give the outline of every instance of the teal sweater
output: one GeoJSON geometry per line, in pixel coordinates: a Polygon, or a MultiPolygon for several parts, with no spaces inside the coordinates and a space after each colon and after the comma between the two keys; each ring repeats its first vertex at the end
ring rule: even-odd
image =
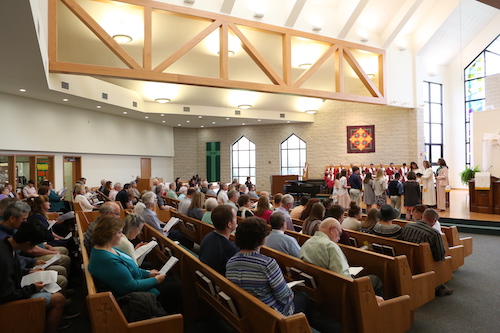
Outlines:
{"type": "Polygon", "coordinates": [[[141,291],[147,291],[152,293],[158,295],[159,291],[155,288],[157,281],[154,277],[149,277],[149,271],[139,268],[135,262],[126,254],[114,248],[118,255],[116,255],[108,251],[94,248],[92,249],[90,257],[90,262],[88,266],[89,271],[95,279],[98,290],[110,290],[115,296],[119,297],[132,292],[141,291]]]}

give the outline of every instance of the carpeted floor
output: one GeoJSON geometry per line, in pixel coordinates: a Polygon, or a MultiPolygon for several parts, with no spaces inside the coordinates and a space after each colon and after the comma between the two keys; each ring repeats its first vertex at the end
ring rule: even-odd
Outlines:
{"type": "MultiPolygon", "coordinates": [[[[473,236],[473,254],[465,259],[465,264],[454,274],[453,279],[446,285],[455,290],[452,296],[438,297],[433,301],[416,310],[414,323],[409,332],[413,333],[426,332],[500,332],[498,322],[500,315],[500,293],[497,288],[500,284],[500,237],[487,235],[461,233],[460,237],[473,236]]],[[[72,326],[62,332],[83,333],[91,332],[90,321],[85,312],[85,300],[82,288],[78,288],[77,293],[73,298],[75,304],[73,306],[80,308],[83,316],[72,321],[72,326]]],[[[225,331],[220,323],[202,323],[191,324],[185,331],[191,333],[220,332],[225,331]]]]}

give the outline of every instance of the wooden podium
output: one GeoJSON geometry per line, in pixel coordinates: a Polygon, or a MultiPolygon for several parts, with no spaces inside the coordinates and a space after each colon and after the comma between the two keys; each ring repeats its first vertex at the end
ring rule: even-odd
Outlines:
{"type": "Polygon", "coordinates": [[[137,185],[137,189],[141,192],[145,190],[151,190],[153,183],[155,179],[158,179],[159,182],[163,182],[163,178],[148,178],[144,179],[139,179],[139,181],[137,185]]]}
{"type": "Polygon", "coordinates": [[[497,177],[491,176],[490,190],[480,190],[475,188],[475,180],[473,179],[469,181],[470,212],[482,213],[489,214],[500,214],[500,182],[497,177]]]}
{"type": "Polygon", "coordinates": [[[284,191],[284,187],[286,183],[286,181],[293,180],[298,180],[298,175],[272,175],[271,178],[271,194],[273,195],[277,193],[285,193],[284,191]]]}

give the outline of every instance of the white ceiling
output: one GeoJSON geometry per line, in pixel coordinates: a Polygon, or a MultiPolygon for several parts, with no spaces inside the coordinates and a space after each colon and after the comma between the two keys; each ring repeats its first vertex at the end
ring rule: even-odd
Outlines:
{"type": "MultiPolygon", "coordinates": [[[[382,48],[405,46],[411,52],[433,62],[437,65],[446,65],[498,14],[498,10],[473,0],[276,0],[213,0],[207,1],[197,0],[192,6],[180,0],[164,0],[163,2],[247,19],[359,43],[362,36],[369,40],[362,44],[382,48]],[[260,20],[254,17],[257,11],[265,15],[260,20]],[[314,25],[321,27],[319,33],[312,30],[314,25]]],[[[185,127],[252,125],[301,121],[313,121],[311,116],[301,118],[300,97],[260,93],[252,104],[253,108],[242,112],[242,116],[234,116],[237,102],[232,101],[232,91],[224,89],[206,88],[191,86],[174,86],[176,92],[170,104],[162,105],[152,102],[157,97],[152,92],[151,83],[111,78],[98,78],[114,85],[128,89],[141,97],[149,114],[95,100],[48,89],[47,81],[35,31],[41,30],[34,26],[28,0],[1,0],[0,5],[0,26],[2,31],[7,32],[0,35],[0,43],[3,47],[0,53],[0,92],[56,103],[67,104],[77,107],[173,126],[180,124],[185,127]],[[194,111],[189,116],[182,112],[182,106],[191,106],[194,111]],[[275,116],[283,111],[287,113],[287,121],[275,116]],[[28,90],[21,94],[20,87],[28,90]]],[[[68,10],[63,8],[60,16],[61,26],[59,33],[61,42],[60,59],[105,65],[118,66],[115,57],[80,23],[73,19],[68,10]]],[[[176,16],[169,15],[167,21],[154,18],[168,16],[162,13],[154,13],[153,46],[156,39],[168,38],[169,42],[154,50],[153,66],[163,60],[170,52],[183,45],[179,36],[193,36],[208,23],[201,20],[194,24],[176,16]]],[[[209,54],[201,43],[170,68],[169,71],[211,76],[218,76],[218,59],[216,55],[209,54]]],[[[229,61],[235,79],[264,81],[268,80],[241,49],[229,61]]],[[[256,32],[245,31],[258,50],[268,59],[275,70],[280,73],[281,62],[275,37],[262,35],[256,32]]],[[[77,0],[104,26],[108,18],[110,5],[104,1],[77,0]]],[[[322,86],[333,72],[333,64],[327,63],[309,83],[311,88],[322,86]]],[[[125,47],[141,64],[141,34],[125,47]]],[[[360,88],[353,75],[346,83],[347,90],[354,91],[360,88]]],[[[304,70],[294,67],[293,75],[296,79],[304,70]]],[[[318,110],[330,105],[336,101],[326,101],[318,110]]],[[[119,18],[123,15],[113,11],[111,17],[119,18]]],[[[295,43],[307,43],[296,39],[295,43]]],[[[126,6],[119,10],[129,11],[126,6]]]]}

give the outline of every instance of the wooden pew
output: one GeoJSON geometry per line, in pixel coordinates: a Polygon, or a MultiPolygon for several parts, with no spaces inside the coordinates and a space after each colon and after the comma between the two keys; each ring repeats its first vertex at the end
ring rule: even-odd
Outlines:
{"type": "Polygon", "coordinates": [[[177,333],[181,333],[184,331],[183,324],[183,316],[178,314],[149,319],[131,323],[128,323],[119,306],[115,298],[111,292],[97,292],[93,278],[87,268],[89,263],[89,257],[83,242],[83,232],[80,221],[80,216],[76,215],[78,233],[80,241],[80,246],[82,253],[84,274],[88,293],[87,300],[87,305],[92,325],[92,333],[123,332],[132,333],[147,333],[165,331],[177,333]]]}
{"type": "Polygon", "coordinates": [[[167,204],[168,205],[174,207],[176,209],[178,209],[178,207],[180,200],[175,199],[166,197],[165,199],[167,204]]]}
{"type": "Polygon", "coordinates": [[[0,323],[2,332],[31,333],[42,333],[45,331],[46,321],[45,300],[42,298],[36,298],[32,299],[27,299],[10,302],[0,305],[0,323]]]}
{"type": "Polygon", "coordinates": [[[406,255],[412,272],[416,274],[432,271],[436,272],[435,281],[435,286],[438,286],[452,279],[452,260],[450,256],[446,256],[444,261],[434,261],[429,243],[423,243],[419,244],[402,241],[350,230],[349,235],[357,240],[358,245],[366,241],[371,244],[376,243],[390,246],[394,248],[396,255],[406,255]]]}
{"type": "Polygon", "coordinates": [[[217,314],[233,327],[237,332],[246,333],[258,332],[275,333],[310,333],[311,329],[304,314],[297,314],[286,317],[266,305],[200,261],[188,251],[175,243],[150,226],[145,224],[143,231],[142,240],[149,240],[154,237],[160,245],[153,250],[147,258],[152,262],[164,262],[169,257],[164,252],[169,252],[181,261],[175,267],[180,268],[184,303],[184,308],[188,310],[185,315],[186,320],[190,322],[203,318],[210,318],[217,314]],[[200,272],[212,282],[214,288],[217,287],[231,298],[237,310],[238,315],[233,314],[233,312],[223,305],[221,301],[198,282],[196,271],[200,272]]]}
{"type": "MultiPolygon", "coordinates": [[[[366,251],[367,264],[371,261],[376,262],[372,257],[378,257],[379,261],[385,261],[386,277],[392,276],[407,274],[398,281],[390,279],[386,280],[388,294],[393,298],[382,303],[393,302],[400,305],[393,306],[387,303],[387,307],[383,308],[384,314],[380,312],[382,308],[376,302],[374,292],[368,277],[351,279],[314,265],[309,264],[301,260],[263,246],[261,250],[262,253],[274,257],[282,267],[289,267],[286,263],[290,261],[298,262],[292,267],[300,266],[302,271],[315,277],[318,269],[326,272],[332,276],[322,277],[322,286],[335,286],[334,290],[328,290],[319,289],[309,293],[310,297],[320,305],[324,313],[340,322],[345,332],[355,331],[361,328],[352,325],[361,322],[360,326],[370,326],[364,328],[363,332],[383,332],[392,327],[396,331],[407,331],[412,321],[412,315],[410,311],[426,303],[434,298],[433,280],[434,272],[428,272],[412,278],[405,256],[401,256],[396,259],[384,255],[372,254],[366,251]],[[385,318],[384,324],[376,322],[381,326],[373,327],[373,320],[370,316],[374,314],[379,318],[383,317],[388,314],[401,318],[401,322],[393,323],[390,318],[385,318]],[[412,302],[408,295],[414,288],[421,294],[412,302]],[[362,304],[349,303],[357,301],[360,297],[357,293],[362,289],[365,296],[362,300],[362,304]],[[398,290],[402,290],[406,294],[400,294],[398,290]],[[336,302],[343,298],[343,303],[336,302]],[[386,263],[397,263],[392,266],[386,263]],[[404,312],[401,317],[399,311],[404,312]],[[350,293],[346,296],[347,289],[350,293]],[[351,286],[355,283],[356,287],[351,286]],[[371,327],[368,323],[372,322],[371,327]]],[[[196,238],[191,239],[199,245],[203,237],[214,230],[213,226],[178,213],[172,213],[183,221],[188,221],[196,226],[196,238]]],[[[234,241],[234,235],[230,238],[234,241]]],[[[376,270],[374,274],[381,272],[376,270]]]]}

